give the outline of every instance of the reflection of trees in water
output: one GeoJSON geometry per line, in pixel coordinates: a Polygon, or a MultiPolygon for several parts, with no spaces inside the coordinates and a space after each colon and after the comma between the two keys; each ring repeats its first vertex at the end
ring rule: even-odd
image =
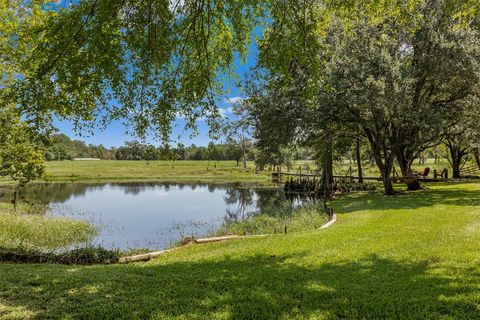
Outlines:
{"type": "Polygon", "coordinates": [[[208,187],[209,192],[214,192],[218,188],[212,185],[199,183],[194,184],[182,183],[171,183],[167,182],[157,183],[131,182],[123,182],[121,183],[107,183],[99,184],[77,183],[38,183],[30,184],[21,190],[20,196],[24,200],[37,203],[48,204],[53,202],[62,203],[74,196],[75,197],[85,195],[87,191],[100,191],[107,187],[114,188],[120,188],[127,195],[133,195],[135,196],[143,192],[161,187],[167,192],[176,188],[182,191],[185,187],[189,187],[192,191],[199,187],[208,187]]]}
{"type": "MultiPolygon", "coordinates": [[[[91,188],[91,185],[75,183],[44,183],[40,184],[31,184],[21,189],[20,194],[21,198],[25,200],[44,204],[48,204],[51,202],[64,202],[69,199],[72,195],[77,196],[85,195],[87,188],[91,188]]],[[[103,185],[98,187],[103,188],[103,185]]]]}
{"type": "Polygon", "coordinates": [[[290,200],[286,199],[283,190],[277,189],[261,189],[257,191],[258,198],[257,205],[258,211],[271,216],[277,216],[284,213],[286,209],[290,208],[294,205],[290,200]]]}
{"type": "Polygon", "coordinates": [[[291,210],[297,205],[309,201],[308,199],[292,198],[288,198],[287,199],[282,189],[258,189],[238,188],[226,189],[226,196],[224,196],[224,200],[227,205],[226,214],[224,219],[226,223],[235,222],[241,220],[248,219],[259,214],[264,214],[272,216],[278,216],[292,213],[291,210]]]}
{"type": "Polygon", "coordinates": [[[227,190],[224,199],[227,205],[226,215],[224,219],[226,224],[231,223],[250,218],[256,215],[262,214],[275,217],[284,217],[291,214],[294,208],[304,203],[314,201],[315,199],[308,198],[297,196],[288,196],[280,189],[257,189],[255,190],[242,188],[244,189],[231,189],[227,190]],[[230,208],[232,205],[236,205],[235,209],[230,208]],[[252,210],[247,211],[248,207],[252,210]]]}
{"type": "Polygon", "coordinates": [[[253,190],[249,189],[241,188],[226,189],[226,195],[224,196],[224,200],[227,205],[225,220],[227,223],[245,219],[251,216],[251,212],[246,212],[247,208],[253,205],[254,194],[253,190]],[[231,209],[233,205],[237,205],[235,209],[231,209]]]}
{"type": "Polygon", "coordinates": [[[21,193],[21,197],[28,201],[41,204],[62,203],[73,197],[85,195],[87,191],[100,191],[106,188],[117,188],[126,194],[135,196],[143,192],[159,188],[163,188],[167,192],[174,189],[186,191],[185,197],[188,198],[188,191],[193,191],[197,188],[207,188],[210,193],[220,190],[225,190],[225,195],[223,199],[226,205],[226,214],[224,218],[225,222],[233,222],[250,218],[260,213],[272,216],[282,216],[288,214],[294,206],[304,202],[304,199],[287,199],[282,189],[253,189],[246,187],[241,184],[221,185],[220,186],[203,183],[170,183],[166,182],[158,183],[130,182],[125,183],[97,184],[71,183],[58,183],[32,184],[23,189],[21,193]]]}
{"type": "MultiPolygon", "coordinates": [[[[137,195],[141,192],[146,191],[149,187],[137,184],[121,184],[115,186],[123,188],[123,191],[125,195],[132,195],[136,196],[137,195]]],[[[149,188],[153,188],[155,187],[151,187],[149,188]]]]}

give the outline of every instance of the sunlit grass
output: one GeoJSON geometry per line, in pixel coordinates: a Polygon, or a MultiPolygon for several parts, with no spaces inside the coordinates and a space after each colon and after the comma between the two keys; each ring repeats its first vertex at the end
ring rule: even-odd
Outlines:
{"type": "Polygon", "coordinates": [[[62,217],[53,217],[42,214],[29,211],[30,206],[22,205],[14,213],[12,206],[7,204],[0,204],[0,249],[17,250],[49,252],[65,249],[74,245],[83,245],[89,242],[96,233],[96,228],[86,222],[71,219],[62,217]]]}
{"type": "Polygon", "coordinates": [[[0,318],[10,318],[145,319],[429,319],[480,319],[480,183],[464,184],[431,185],[429,190],[389,197],[376,193],[360,193],[350,194],[332,202],[338,217],[337,223],[331,228],[220,243],[187,246],[146,263],[87,267],[50,265],[0,265],[0,318]]]}
{"type": "Polygon", "coordinates": [[[255,173],[254,163],[250,162],[247,169],[237,166],[235,161],[133,161],[55,161],[53,162],[47,162],[47,172],[50,180],[55,181],[63,181],[67,180],[78,181],[98,180],[102,181],[132,181],[136,180],[149,181],[157,181],[161,180],[170,181],[196,181],[205,180],[219,183],[233,181],[269,181],[270,177],[267,172],[261,173],[255,173]]]}

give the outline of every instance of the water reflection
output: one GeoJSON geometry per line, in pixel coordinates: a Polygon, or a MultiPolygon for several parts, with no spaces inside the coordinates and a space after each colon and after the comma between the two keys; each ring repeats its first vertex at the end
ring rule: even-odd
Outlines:
{"type": "Polygon", "coordinates": [[[296,199],[287,200],[280,188],[265,189],[241,184],[219,185],[197,183],[193,184],[171,183],[124,183],[102,184],[66,183],[50,183],[48,184],[31,184],[21,192],[21,196],[24,200],[50,205],[47,214],[72,217],[89,221],[101,227],[102,231],[95,240],[95,244],[125,249],[137,247],[145,247],[151,249],[162,249],[187,236],[204,236],[225,223],[247,219],[261,211],[274,215],[284,210],[272,210],[270,209],[297,206],[302,200],[296,199]]]}

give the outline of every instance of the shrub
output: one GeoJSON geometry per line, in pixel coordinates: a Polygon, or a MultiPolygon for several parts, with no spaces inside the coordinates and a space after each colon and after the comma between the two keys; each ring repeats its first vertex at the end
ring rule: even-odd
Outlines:
{"type": "Polygon", "coordinates": [[[109,264],[118,262],[120,255],[119,250],[109,250],[99,247],[91,247],[79,248],[64,252],[65,253],[48,253],[36,250],[24,249],[20,248],[14,249],[4,248],[0,247],[0,262],[19,263],[49,263],[72,264],[84,265],[101,264],[109,264]]]}

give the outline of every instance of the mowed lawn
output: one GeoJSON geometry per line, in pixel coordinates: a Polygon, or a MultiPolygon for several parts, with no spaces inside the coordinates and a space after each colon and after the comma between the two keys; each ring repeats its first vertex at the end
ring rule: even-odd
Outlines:
{"type": "Polygon", "coordinates": [[[205,245],[191,245],[146,263],[89,267],[50,265],[0,265],[0,319],[53,318],[82,319],[338,319],[480,319],[480,182],[444,185],[430,185],[430,190],[387,197],[380,194],[351,194],[331,203],[338,214],[338,222],[330,229],[205,245]]]}
{"type": "Polygon", "coordinates": [[[113,181],[122,180],[126,181],[141,180],[168,180],[172,181],[187,180],[195,181],[198,180],[212,180],[212,182],[247,181],[264,181],[269,179],[269,174],[256,174],[252,162],[247,169],[237,166],[235,161],[126,161],[53,161],[46,163],[48,176],[53,181],[60,181],[71,180],[75,181],[98,180],[113,181]]]}

